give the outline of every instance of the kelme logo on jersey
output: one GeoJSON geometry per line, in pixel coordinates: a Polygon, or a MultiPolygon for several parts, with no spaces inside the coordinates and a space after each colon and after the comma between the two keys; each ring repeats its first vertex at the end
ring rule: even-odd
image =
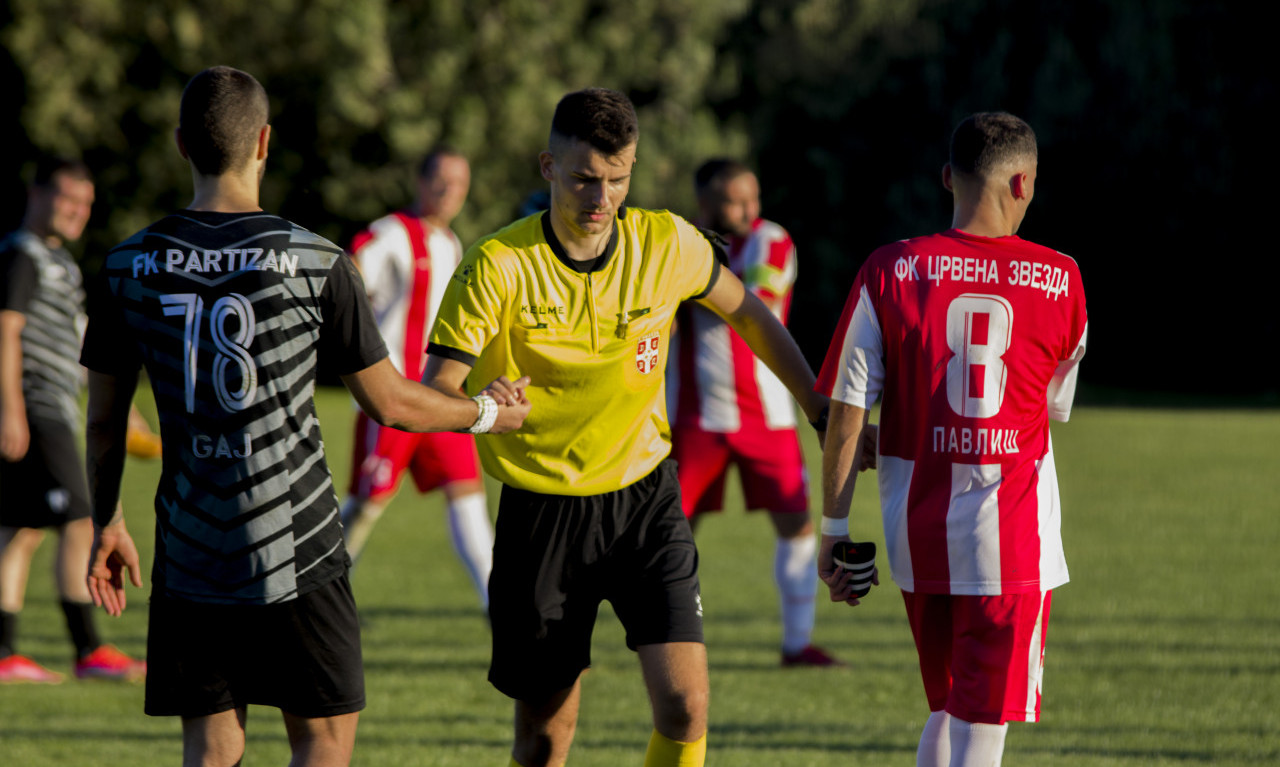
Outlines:
{"type": "Polygon", "coordinates": [[[534,317],[553,316],[564,316],[566,313],[566,307],[562,305],[540,304],[523,304],[519,306],[519,312],[523,315],[533,315],[534,317]]]}
{"type": "Polygon", "coordinates": [[[639,373],[648,374],[658,368],[659,362],[660,332],[655,331],[640,338],[637,342],[635,362],[639,373]]]}

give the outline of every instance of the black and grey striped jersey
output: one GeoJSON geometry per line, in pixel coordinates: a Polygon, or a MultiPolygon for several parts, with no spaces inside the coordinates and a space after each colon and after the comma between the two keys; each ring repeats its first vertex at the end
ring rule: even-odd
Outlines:
{"type": "Polygon", "coordinates": [[[81,272],[71,255],[62,247],[53,248],[29,230],[21,229],[0,240],[0,309],[16,311],[26,316],[21,336],[22,354],[22,388],[28,417],[57,420],[76,428],[80,421],[78,399],[83,376],[79,362],[84,300],[81,272]]]}
{"type": "Polygon", "coordinates": [[[292,599],[342,574],[350,563],[342,543],[338,502],[325,458],[313,401],[318,356],[339,375],[364,369],[387,355],[355,268],[339,247],[281,218],[264,213],[218,213],[183,211],[160,220],[111,250],[92,301],[82,361],[90,370],[125,375],[145,365],[155,395],[164,446],[162,475],[156,498],[157,533],[153,584],[170,595],[196,601],[231,603],[269,603],[292,599]]]}

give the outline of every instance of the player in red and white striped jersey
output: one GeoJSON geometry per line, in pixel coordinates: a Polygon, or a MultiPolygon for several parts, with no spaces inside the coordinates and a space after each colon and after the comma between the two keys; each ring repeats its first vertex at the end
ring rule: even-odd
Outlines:
{"type": "Polygon", "coordinates": [[[921,739],[917,765],[999,764],[1008,721],[1038,721],[1044,640],[1052,590],[1069,580],[1061,541],[1059,500],[1048,419],[1067,421],[1073,400],[1077,365],[1084,353],[1087,323],[1080,273],[1073,259],[1015,236],[1033,196],[1037,165],[1036,137],[1026,122],[1005,113],[979,113],[956,128],[942,180],[954,197],[953,228],[940,234],[903,241],[875,250],[857,276],[817,385],[833,397],[824,458],[824,518],[819,570],[835,601],[854,603],[843,575],[834,571],[830,550],[835,541],[845,539],[856,470],[867,412],[878,396],[884,395],[878,433],[879,486],[888,557],[895,582],[902,589],[916,642],[931,715],[921,739]]]}
{"type": "MultiPolygon", "coordinates": [[[[677,463],[685,514],[696,527],[699,514],[722,509],[726,471],[732,463],[738,466],[747,508],[768,510],[777,534],[774,574],[780,595],[783,628],[782,659],[784,665],[838,665],[838,661],[810,642],[815,617],[815,586],[811,573],[817,545],[809,512],[807,473],[796,432],[795,404],[783,384],[750,350],[740,336],[710,310],[689,302],[680,309],[667,372],[668,414],[674,431],[672,456],[677,463]]],[[[729,267],[785,324],[797,270],[795,245],[784,227],[760,217],[758,177],[745,165],[735,160],[714,159],[702,164],[694,176],[701,225],[727,238],[729,267]]]]}
{"type": "MultiPolygon", "coordinates": [[[[381,332],[395,367],[411,380],[420,380],[425,362],[427,338],[445,287],[462,257],[462,244],[449,226],[464,204],[471,180],[468,161],[454,149],[440,146],[429,153],[419,166],[417,196],[413,208],[383,216],[352,239],[351,254],[360,269],[381,332]]],[[[403,473],[408,469],[422,494],[440,487],[446,496],[448,520],[454,548],[473,581],[483,607],[488,607],[487,583],[492,564],[492,533],[473,435],[448,432],[413,434],[381,426],[362,413],[356,417],[351,487],[341,512],[347,547],[353,559],[360,555],[377,519],[398,488],[403,473]]]]}

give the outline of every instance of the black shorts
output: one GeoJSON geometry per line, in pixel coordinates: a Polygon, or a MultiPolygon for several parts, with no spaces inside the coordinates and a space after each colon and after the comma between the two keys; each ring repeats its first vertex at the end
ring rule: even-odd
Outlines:
{"type": "Polygon", "coordinates": [[[68,522],[90,516],[91,510],[86,475],[81,456],[82,452],[71,425],[59,420],[37,418],[29,420],[30,444],[25,457],[14,464],[0,459],[0,525],[7,527],[45,528],[62,526],[68,522]]]}
{"type": "Polygon", "coordinates": [[[228,605],[201,603],[154,594],[150,600],[145,708],[147,715],[195,717],[210,715],[252,704],[276,707],[292,715],[310,718],[335,716],[362,710],[366,704],[358,619],[349,581],[346,574],[296,599],[269,605],[228,605]]]}
{"type": "Polygon", "coordinates": [[[489,588],[494,650],[488,679],[497,689],[518,700],[537,701],[571,685],[590,663],[591,638],[600,601],[608,598],[626,631],[626,642],[630,649],[649,644],[703,641],[697,553],[692,532],[682,511],[674,463],[665,460],[653,473],[620,491],[584,497],[547,495],[503,487],[497,519],[493,568],[489,588]]]}

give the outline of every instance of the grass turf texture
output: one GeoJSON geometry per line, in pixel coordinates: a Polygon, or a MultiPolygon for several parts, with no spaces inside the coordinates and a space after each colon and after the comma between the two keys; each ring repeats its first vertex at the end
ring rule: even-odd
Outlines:
{"type": "MultiPolygon", "coordinates": [[[[1057,592],[1049,634],[1043,722],[1010,727],[1005,764],[1098,767],[1138,765],[1253,765],[1280,762],[1280,582],[1274,562],[1280,546],[1280,479],[1275,466],[1280,411],[1078,409],[1071,423],[1054,427],[1072,583],[1057,592]]],[[[738,767],[789,765],[913,765],[917,736],[927,714],[900,598],[888,579],[857,609],[820,600],[815,639],[852,665],[840,670],[780,669],[771,529],[762,514],[743,515],[737,494],[729,495],[730,512],[707,520],[699,533],[712,687],[708,764],[738,767]]],[[[423,499],[407,487],[376,529],[353,580],[363,619],[369,705],[361,717],[354,765],[506,765],[510,744],[511,703],[485,682],[490,638],[469,582],[450,550],[439,494],[423,499]]],[[[0,765],[178,764],[181,754],[179,721],[143,716],[141,686],[69,680],[58,686],[0,686],[0,765]]],[[[651,726],[636,659],[623,645],[621,628],[606,604],[601,611],[571,766],[640,765],[651,726]]],[[[55,670],[70,672],[70,652],[52,590],[50,539],[38,554],[20,627],[21,649],[55,670]]],[[[150,567],[151,499],[160,463],[129,461],[125,502],[129,523],[150,567]]],[[[351,410],[344,391],[322,390],[317,401],[338,488],[346,487],[351,410]]],[[[250,708],[246,765],[284,764],[289,750],[276,710],[250,708]]],[[[130,591],[130,607],[121,620],[99,619],[104,636],[132,654],[144,651],[146,592],[130,591]]],[[[853,536],[882,542],[874,483],[865,474],[853,508],[853,536]]],[[[816,492],[820,457],[808,433],[806,446],[816,492]]]]}

